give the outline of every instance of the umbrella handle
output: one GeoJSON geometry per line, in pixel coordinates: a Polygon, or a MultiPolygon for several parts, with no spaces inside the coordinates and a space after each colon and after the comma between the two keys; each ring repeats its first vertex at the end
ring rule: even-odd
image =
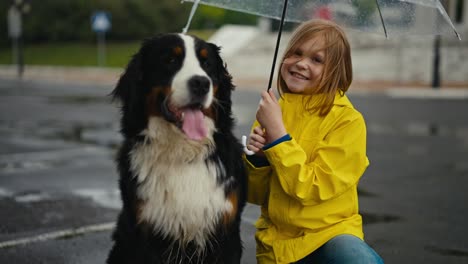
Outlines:
{"type": "Polygon", "coordinates": [[[246,155],[250,156],[255,154],[256,153],[252,151],[247,148],[247,136],[243,135],[242,138],[242,140],[243,150],[246,155]]]}

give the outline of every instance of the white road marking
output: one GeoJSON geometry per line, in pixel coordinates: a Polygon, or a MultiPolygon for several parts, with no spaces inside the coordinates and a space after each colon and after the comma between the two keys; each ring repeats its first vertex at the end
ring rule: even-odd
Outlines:
{"type": "Polygon", "coordinates": [[[73,166],[87,166],[90,160],[95,159],[96,156],[108,156],[110,161],[111,154],[111,150],[103,148],[91,147],[79,147],[81,148],[63,149],[58,149],[42,151],[37,151],[20,153],[6,154],[0,154],[0,173],[10,174],[36,171],[48,169],[66,164],[68,162],[73,161],[73,166]]]}
{"type": "Polygon", "coordinates": [[[108,154],[110,151],[104,148],[88,147],[81,147],[83,148],[63,149],[53,150],[41,151],[22,153],[16,153],[0,154],[0,162],[4,163],[11,162],[36,161],[51,160],[65,160],[73,157],[80,156],[89,156],[89,154],[108,154]]]}
{"type": "Polygon", "coordinates": [[[49,199],[51,198],[48,194],[44,193],[29,193],[31,194],[27,194],[16,196],[14,197],[15,201],[21,203],[26,203],[37,202],[49,199]]]}
{"type": "Polygon", "coordinates": [[[9,197],[13,195],[12,192],[6,189],[0,187],[0,197],[9,197]]]}
{"type": "MultiPolygon", "coordinates": [[[[67,237],[71,237],[91,233],[103,232],[113,230],[115,227],[115,222],[108,222],[106,223],[96,224],[72,229],[68,229],[46,233],[35,236],[23,238],[0,242],[0,249],[19,246],[23,246],[34,243],[41,242],[63,238],[67,237]]],[[[242,222],[253,225],[257,221],[254,219],[246,217],[242,217],[242,222]]]]}
{"type": "Polygon", "coordinates": [[[122,205],[120,197],[120,191],[117,189],[98,189],[86,188],[84,189],[76,189],[72,191],[75,195],[83,197],[89,198],[95,203],[106,208],[115,209],[121,209],[122,205]]]}
{"type": "Polygon", "coordinates": [[[58,231],[46,233],[35,236],[24,238],[0,242],[0,249],[5,248],[18,246],[22,246],[33,243],[51,240],[58,239],[66,237],[81,235],[89,233],[93,233],[106,231],[111,230],[115,227],[115,222],[110,222],[108,223],[96,224],[73,229],[69,229],[58,231]]]}

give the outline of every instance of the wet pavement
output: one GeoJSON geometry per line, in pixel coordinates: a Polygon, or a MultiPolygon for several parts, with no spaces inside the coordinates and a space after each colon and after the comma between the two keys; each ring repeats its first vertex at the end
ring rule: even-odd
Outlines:
{"type": "MultiPolygon", "coordinates": [[[[107,96],[112,88],[108,83],[104,85],[55,83],[44,81],[0,79],[0,263],[103,263],[111,245],[110,236],[120,205],[115,165],[113,159],[121,138],[118,132],[118,109],[107,96]]],[[[387,263],[468,263],[468,243],[466,239],[468,214],[466,185],[468,187],[468,98],[420,97],[405,97],[382,93],[351,93],[350,98],[365,117],[368,127],[368,154],[371,164],[361,181],[359,190],[360,208],[364,218],[366,239],[382,256],[387,263]]],[[[258,91],[242,87],[234,93],[234,110],[238,124],[235,131],[237,137],[247,133],[258,103],[258,91]]],[[[255,263],[254,222],[258,215],[258,207],[248,205],[243,216],[242,231],[245,247],[243,264],[255,263]]]]}

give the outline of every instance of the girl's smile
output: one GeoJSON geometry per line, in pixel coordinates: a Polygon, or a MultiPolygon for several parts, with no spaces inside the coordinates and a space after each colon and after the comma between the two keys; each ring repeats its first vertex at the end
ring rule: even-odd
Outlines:
{"type": "Polygon", "coordinates": [[[309,78],[299,73],[292,71],[290,71],[290,73],[293,77],[303,80],[309,80],[309,78]]]}

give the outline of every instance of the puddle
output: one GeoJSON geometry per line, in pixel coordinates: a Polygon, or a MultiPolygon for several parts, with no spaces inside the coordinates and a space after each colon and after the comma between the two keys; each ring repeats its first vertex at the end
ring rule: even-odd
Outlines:
{"type": "Polygon", "coordinates": [[[16,202],[23,203],[28,203],[39,202],[47,200],[50,200],[51,197],[48,194],[39,192],[40,191],[32,191],[30,192],[21,193],[16,195],[15,195],[14,199],[16,202]]]}
{"type": "Polygon", "coordinates": [[[82,132],[81,141],[87,143],[91,143],[96,145],[109,147],[114,148],[118,147],[121,143],[123,139],[120,133],[115,129],[116,130],[106,129],[92,129],[88,130],[85,130],[82,132]]]}
{"type": "Polygon", "coordinates": [[[358,196],[361,197],[378,197],[378,195],[369,191],[362,189],[363,188],[358,188],[358,196]]]}
{"type": "Polygon", "coordinates": [[[85,143],[112,148],[118,147],[122,141],[122,137],[119,132],[118,124],[110,122],[104,123],[77,122],[71,123],[58,120],[42,120],[38,122],[23,122],[21,120],[13,122],[0,122],[0,133],[7,134],[5,135],[13,134],[19,137],[24,137],[28,139],[36,138],[37,139],[53,140],[55,141],[59,140],[71,142],[85,143]]]}
{"type": "Polygon", "coordinates": [[[468,257],[468,250],[455,249],[447,248],[443,248],[435,246],[426,246],[423,248],[427,251],[431,252],[444,256],[449,256],[464,257],[468,257]]]}
{"type": "Polygon", "coordinates": [[[28,233],[33,234],[39,230],[54,230],[74,227],[85,226],[98,223],[115,221],[118,211],[98,206],[89,200],[82,197],[72,196],[68,194],[62,194],[56,193],[50,194],[37,191],[29,191],[22,194],[16,194],[12,197],[0,199],[0,206],[4,212],[11,212],[2,214],[2,223],[0,227],[0,234],[5,235],[19,233],[28,233]],[[19,202],[16,200],[20,197],[31,200],[19,202]]]}
{"type": "Polygon", "coordinates": [[[6,189],[0,187],[0,198],[5,197],[9,197],[13,195],[14,194],[10,191],[6,189]]]}
{"type": "Polygon", "coordinates": [[[82,95],[78,96],[69,96],[55,97],[51,97],[47,100],[51,103],[70,104],[80,104],[101,103],[110,103],[111,99],[109,97],[89,96],[85,95],[82,95]]]}
{"type": "Polygon", "coordinates": [[[97,204],[106,208],[113,209],[120,209],[122,205],[121,203],[120,192],[118,189],[109,190],[105,189],[78,189],[72,191],[75,195],[90,199],[97,204]]]}
{"type": "Polygon", "coordinates": [[[388,223],[400,221],[402,219],[400,216],[385,214],[377,214],[362,212],[360,213],[362,216],[364,225],[382,223],[388,223]]]}
{"type": "Polygon", "coordinates": [[[27,171],[31,171],[42,170],[58,166],[63,164],[65,162],[57,161],[44,161],[46,160],[38,161],[40,160],[32,161],[1,161],[0,159],[0,172],[7,173],[14,173],[27,171]]]}
{"type": "Polygon", "coordinates": [[[459,175],[467,175],[468,173],[468,162],[464,161],[458,161],[456,162],[450,163],[445,165],[445,169],[448,171],[453,172],[459,175]]]}
{"type": "Polygon", "coordinates": [[[65,167],[71,165],[74,167],[81,167],[88,166],[89,162],[94,162],[97,157],[103,157],[106,159],[112,157],[113,151],[100,147],[85,146],[83,147],[67,148],[25,152],[10,154],[0,155],[0,173],[10,174],[14,173],[35,172],[41,170],[45,170],[53,168],[65,167]]]}
{"type": "Polygon", "coordinates": [[[71,141],[81,143],[89,143],[95,145],[107,147],[114,148],[118,147],[122,141],[122,138],[117,128],[115,128],[110,124],[97,125],[95,124],[73,124],[72,126],[57,128],[53,133],[49,133],[43,137],[49,139],[61,139],[65,141],[71,141]]]}

